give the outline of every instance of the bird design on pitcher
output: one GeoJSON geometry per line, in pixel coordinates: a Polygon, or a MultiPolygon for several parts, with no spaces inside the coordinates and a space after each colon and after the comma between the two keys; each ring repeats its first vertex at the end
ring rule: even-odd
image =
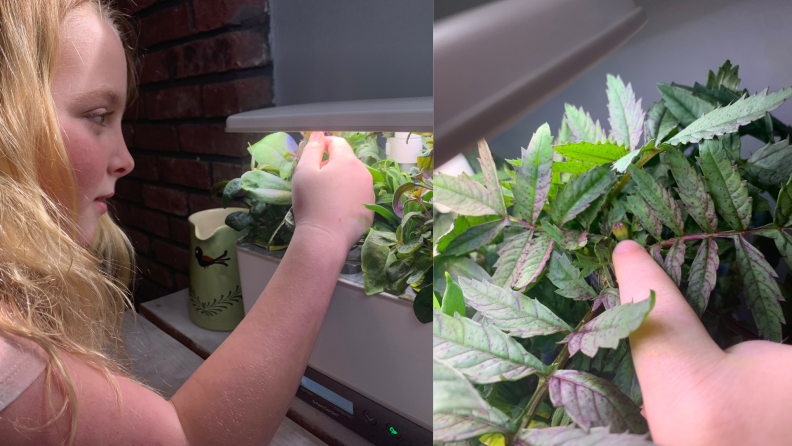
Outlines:
{"type": "Polygon", "coordinates": [[[205,255],[200,247],[195,247],[195,256],[197,260],[199,265],[206,269],[210,266],[217,264],[227,266],[229,266],[224,262],[231,259],[227,256],[228,251],[226,250],[222,255],[215,258],[205,255]]]}

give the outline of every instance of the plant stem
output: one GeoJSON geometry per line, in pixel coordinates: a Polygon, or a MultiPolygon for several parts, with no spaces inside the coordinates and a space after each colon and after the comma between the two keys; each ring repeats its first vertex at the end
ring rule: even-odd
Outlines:
{"type": "Polygon", "coordinates": [[[742,231],[728,231],[716,233],[703,233],[687,235],[658,242],[661,246],[666,247],[671,246],[678,240],[688,241],[719,237],[728,237],[753,233],[763,232],[769,230],[776,229],[773,224],[770,224],[765,226],[757,228],[753,228],[742,231]]]}
{"type": "MultiPolygon", "coordinates": [[[[528,404],[518,418],[520,421],[520,426],[510,439],[509,444],[513,444],[519,432],[526,428],[534,418],[537,412],[539,407],[546,397],[548,392],[548,378],[554,375],[556,371],[564,367],[570,357],[568,347],[565,343],[562,350],[552,364],[550,373],[546,376],[539,376],[539,381],[536,389],[528,404]]],[[[589,321],[594,316],[593,304],[575,328],[574,331],[578,330],[589,321]]]]}

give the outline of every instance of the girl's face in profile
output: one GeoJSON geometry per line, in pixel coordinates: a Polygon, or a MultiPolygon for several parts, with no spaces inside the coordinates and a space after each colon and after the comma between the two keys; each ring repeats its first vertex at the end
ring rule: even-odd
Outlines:
{"type": "Polygon", "coordinates": [[[121,122],[126,100],[127,79],[125,54],[119,38],[110,25],[106,22],[90,7],[81,7],[69,13],[64,21],[61,36],[61,52],[52,86],[52,94],[63,140],[71,162],[77,187],[78,224],[79,228],[78,241],[85,246],[92,240],[98,218],[107,211],[107,204],[103,201],[113,195],[116,181],[131,171],[134,166],[133,160],[126,147],[121,128],[121,122]]]}

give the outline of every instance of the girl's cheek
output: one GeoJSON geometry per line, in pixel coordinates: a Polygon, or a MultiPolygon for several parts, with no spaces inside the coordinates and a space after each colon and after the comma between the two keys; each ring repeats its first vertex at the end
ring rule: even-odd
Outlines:
{"type": "Polygon", "coordinates": [[[98,140],[85,129],[84,125],[76,124],[63,127],[64,133],[63,137],[66,149],[70,159],[77,185],[79,206],[82,209],[89,204],[99,193],[98,189],[104,177],[107,162],[98,140]]]}

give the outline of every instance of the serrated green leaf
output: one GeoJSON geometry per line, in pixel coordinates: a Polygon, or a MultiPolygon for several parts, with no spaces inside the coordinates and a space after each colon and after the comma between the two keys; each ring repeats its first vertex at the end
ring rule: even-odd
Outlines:
{"type": "Polygon", "coordinates": [[[739,161],[741,158],[741,141],[739,133],[735,132],[724,135],[718,136],[717,138],[722,144],[727,153],[733,161],[739,161]]]}
{"type": "Polygon", "coordinates": [[[620,173],[624,173],[628,166],[632,164],[632,160],[641,153],[641,150],[636,150],[630,152],[612,164],[612,169],[620,173]]]}
{"type": "Polygon", "coordinates": [[[498,251],[500,257],[494,265],[496,269],[493,278],[493,283],[506,288],[523,289],[539,277],[552,251],[552,240],[546,236],[531,238],[531,232],[525,232],[509,239],[504,247],[498,251]]]}
{"type": "Polygon", "coordinates": [[[607,192],[594,200],[591,204],[576,215],[575,219],[587,233],[589,230],[591,225],[598,215],[599,215],[602,208],[608,197],[607,192]]]}
{"type": "Polygon", "coordinates": [[[679,85],[673,84],[658,84],[657,88],[660,92],[663,98],[665,105],[680,122],[684,126],[688,126],[706,113],[714,110],[715,106],[710,102],[695,95],[692,88],[679,85]]]}
{"type": "Polygon", "coordinates": [[[781,187],[776,202],[776,207],[774,211],[774,223],[779,226],[784,227],[792,226],[792,175],[785,185],[781,187]]]}
{"type": "Polygon", "coordinates": [[[626,338],[642,324],[655,304],[655,293],[651,290],[649,298],[636,303],[626,303],[604,312],[564,338],[560,343],[566,343],[571,357],[580,350],[586,355],[593,358],[596,354],[599,348],[607,348],[616,349],[620,340],[626,338]]]}
{"type": "Polygon", "coordinates": [[[561,229],[549,222],[550,221],[543,220],[542,227],[557,245],[567,250],[575,250],[584,247],[587,242],[587,233],[582,231],[561,229]]]}
{"type": "Polygon", "coordinates": [[[607,427],[596,427],[587,431],[571,426],[564,426],[539,429],[525,429],[519,432],[516,446],[632,446],[653,446],[652,442],[647,439],[645,435],[639,435],[627,433],[610,433],[607,427]]]}
{"type": "Polygon", "coordinates": [[[636,216],[643,227],[648,232],[657,240],[661,240],[662,222],[654,214],[646,202],[639,196],[631,196],[625,196],[629,206],[629,212],[636,216]]]}
{"type": "Polygon", "coordinates": [[[554,251],[551,257],[547,276],[554,285],[558,288],[555,292],[565,297],[577,300],[585,300],[594,299],[597,294],[580,276],[580,271],[572,265],[566,254],[562,252],[554,251]]]}
{"type": "Polygon", "coordinates": [[[630,151],[635,151],[641,147],[640,142],[640,137],[643,131],[645,114],[641,106],[642,98],[636,101],[634,93],[629,82],[626,87],[620,77],[607,74],[607,88],[609,119],[612,134],[618,143],[626,143],[630,151]]]}
{"type": "Polygon", "coordinates": [[[497,169],[486,141],[482,139],[478,142],[479,154],[480,156],[479,161],[481,166],[484,183],[487,189],[493,197],[493,202],[496,206],[496,209],[500,215],[506,215],[506,207],[498,178],[497,169]]]}
{"type": "Polygon", "coordinates": [[[625,146],[605,141],[596,143],[588,142],[584,142],[572,143],[560,146],[554,146],[553,149],[558,153],[571,160],[599,165],[609,163],[616,161],[628,153],[628,151],[625,146]]]}
{"type": "Polygon", "coordinates": [[[668,251],[663,266],[665,271],[678,287],[680,286],[682,273],[681,268],[685,258],[685,242],[681,239],[676,239],[668,251]]]}
{"type": "Polygon", "coordinates": [[[744,292],[747,304],[751,311],[760,336],[772,341],[781,342],[782,338],[782,325],[785,321],[779,302],[784,300],[777,283],[774,278],[778,276],[773,268],[768,264],[763,255],[740,235],[733,238],[736,250],[736,262],[743,279],[744,292]]]}
{"type": "Polygon", "coordinates": [[[738,76],[739,65],[731,66],[731,63],[728,59],[718,70],[717,75],[710,70],[708,73],[706,84],[707,88],[717,88],[722,86],[734,91],[738,90],[741,79],[738,76]]]}
{"type": "Polygon", "coordinates": [[[566,119],[566,115],[562,116],[562,121],[561,126],[559,130],[558,135],[553,145],[562,145],[572,141],[573,136],[569,127],[566,119]]]}
{"type": "Polygon", "coordinates": [[[716,272],[719,265],[718,250],[717,244],[713,238],[705,238],[701,243],[691,266],[689,275],[687,292],[685,298],[700,318],[706,309],[711,293],[715,286],[717,277],[716,272]]]}
{"type": "Polygon", "coordinates": [[[479,410],[490,411],[491,407],[483,399],[475,389],[461,373],[445,363],[433,358],[433,414],[451,412],[455,410],[479,410]]]}
{"type": "Polygon", "coordinates": [[[668,142],[673,145],[700,141],[704,139],[710,139],[717,135],[722,135],[739,131],[739,127],[764,117],[766,113],[776,108],[785,100],[792,95],[792,87],[767,95],[767,89],[752,96],[744,97],[730,105],[710,111],[692,123],[672,138],[668,142]]]}
{"type": "Polygon", "coordinates": [[[460,279],[460,285],[469,305],[478,311],[496,327],[516,337],[528,337],[573,330],[569,325],[538,301],[511,290],[505,289],[492,284],[471,279],[460,279]]]}
{"type": "Polygon", "coordinates": [[[671,229],[676,235],[680,236],[684,233],[682,220],[680,210],[676,202],[667,190],[647,173],[642,169],[634,165],[630,165],[628,170],[637,186],[640,194],[652,212],[663,224],[671,229]]]}
{"type": "Polygon", "coordinates": [[[745,183],[741,178],[736,167],[731,164],[722,148],[721,143],[716,140],[704,140],[699,145],[699,157],[697,158],[703,174],[705,182],[713,199],[717,211],[733,229],[739,231],[747,229],[751,219],[752,205],[752,200],[748,193],[748,189],[745,183]]]}
{"type": "Polygon", "coordinates": [[[460,287],[452,279],[448,272],[445,273],[446,282],[446,286],[441,305],[441,312],[453,317],[456,312],[464,317],[466,315],[464,295],[460,287]]]}
{"type": "Polygon", "coordinates": [[[455,212],[464,215],[477,216],[497,214],[503,215],[500,211],[500,207],[495,198],[483,185],[464,175],[457,177],[440,173],[433,175],[434,201],[450,208],[455,212]]]}
{"type": "Polygon", "coordinates": [[[746,171],[763,183],[770,185],[780,184],[788,180],[792,174],[792,147],[789,143],[789,138],[775,143],[771,143],[761,148],[750,157],[742,167],[746,171]]]}
{"type": "Polygon", "coordinates": [[[575,108],[573,105],[565,104],[565,121],[571,134],[567,141],[575,143],[584,142],[589,142],[593,143],[600,142],[605,142],[607,138],[605,132],[601,127],[599,121],[594,122],[589,113],[584,112],[583,108],[575,108]]]}
{"type": "Polygon", "coordinates": [[[607,164],[595,168],[587,172],[566,184],[563,190],[559,192],[555,199],[551,204],[551,218],[556,225],[560,226],[573,219],[593,202],[608,191],[608,189],[615,179],[607,164]]]}
{"type": "Polygon", "coordinates": [[[704,183],[682,153],[676,148],[672,146],[665,146],[665,152],[670,162],[670,168],[678,187],[677,191],[689,214],[705,232],[712,233],[716,231],[718,221],[713,200],[707,192],[704,183]]]}
{"type": "Polygon", "coordinates": [[[506,219],[500,219],[470,227],[450,242],[444,252],[447,255],[461,255],[478,249],[489,244],[499,235],[508,222],[506,219]]]}
{"type": "Polygon", "coordinates": [[[552,137],[550,131],[549,126],[546,122],[534,133],[527,149],[523,149],[520,168],[515,169],[516,181],[512,188],[515,200],[515,210],[532,225],[536,221],[549,194],[553,163],[552,137]]]}
{"type": "Polygon", "coordinates": [[[433,357],[442,360],[462,373],[471,381],[482,384],[504,381],[515,381],[536,373],[544,375],[550,373],[550,368],[528,352],[514,339],[491,325],[483,325],[466,318],[449,316],[435,311],[433,330],[433,357]]]}
{"type": "Polygon", "coordinates": [[[645,137],[646,141],[655,140],[656,145],[659,145],[680,123],[679,119],[675,117],[669,108],[665,104],[665,100],[654,103],[652,107],[647,111],[645,123],[645,137]]]}
{"type": "Polygon", "coordinates": [[[432,435],[434,441],[459,441],[489,433],[511,434],[513,422],[507,415],[494,407],[487,410],[456,410],[449,412],[433,414],[433,430],[432,435]]]}
{"type": "Polygon", "coordinates": [[[602,426],[609,426],[611,432],[624,432],[628,430],[640,434],[648,433],[648,426],[646,421],[640,413],[640,408],[609,381],[587,373],[573,370],[558,370],[549,380],[549,392],[552,403],[557,407],[562,407],[577,424],[585,429],[602,426]]]}

